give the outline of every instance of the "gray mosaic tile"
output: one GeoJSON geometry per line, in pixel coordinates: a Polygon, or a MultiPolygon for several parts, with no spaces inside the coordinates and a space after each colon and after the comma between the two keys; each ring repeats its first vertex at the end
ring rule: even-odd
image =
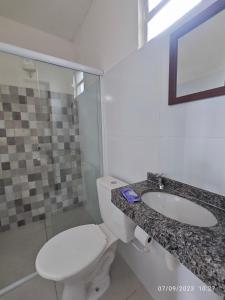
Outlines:
{"type": "Polygon", "coordinates": [[[6,86],[0,85],[0,231],[3,231],[32,222],[45,219],[47,213],[52,213],[73,207],[79,203],[78,191],[81,190],[82,181],[81,174],[81,160],[80,155],[79,132],[78,106],[72,95],[61,94],[53,92],[39,91],[31,89],[20,88],[13,86],[6,86]]]}

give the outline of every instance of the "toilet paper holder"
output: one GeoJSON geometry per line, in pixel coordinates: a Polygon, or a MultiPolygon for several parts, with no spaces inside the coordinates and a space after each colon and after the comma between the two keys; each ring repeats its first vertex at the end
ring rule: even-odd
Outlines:
{"type": "Polygon", "coordinates": [[[133,240],[132,244],[135,248],[136,249],[141,252],[149,252],[150,250],[150,243],[154,240],[150,237],[149,236],[148,245],[149,246],[144,246],[139,242],[137,241],[139,240],[133,240]]]}
{"type": "Polygon", "coordinates": [[[138,251],[145,252],[149,252],[151,243],[153,240],[143,229],[138,226],[135,228],[134,235],[134,240],[133,238],[132,244],[138,251]]]}

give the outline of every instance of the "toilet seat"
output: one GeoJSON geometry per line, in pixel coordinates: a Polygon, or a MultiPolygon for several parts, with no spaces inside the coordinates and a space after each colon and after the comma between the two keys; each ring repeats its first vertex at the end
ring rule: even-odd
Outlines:
{"type": "Polygon", "coordinates": [[[98,225],[90,224],[69,229],[57,235],[48,241],[41,249],[36,260],[36,270],[44,278],[55,281],[62,281],[69,277],[74,276],[85,269],[95,261],[104,251],[107,244],[107,235],[102,231],[98,225]]]}

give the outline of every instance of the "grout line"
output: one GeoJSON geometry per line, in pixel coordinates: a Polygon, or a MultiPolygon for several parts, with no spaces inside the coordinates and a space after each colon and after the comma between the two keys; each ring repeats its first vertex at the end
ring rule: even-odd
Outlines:
{"type": "Polygon", "coordinates": [[[130,297],[136,294],[137,290],[136,288],[133,292],[130,292],[132,293],[128,295],[124,300],[129,300],[130,297]]]}

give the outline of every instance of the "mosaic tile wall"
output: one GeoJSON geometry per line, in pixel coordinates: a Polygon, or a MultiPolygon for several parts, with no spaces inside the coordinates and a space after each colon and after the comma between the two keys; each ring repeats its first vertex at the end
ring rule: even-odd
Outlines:
{"type": "Polygon", "coordinates": [[[81,175],[81,163],[79,137],[79,129],[78,108],[77,104],[72,95],[41,91],[27,88],[18,88],[14,86],[0,86],[0,232],[35,221],[46,218],[47,213],[51,213],[71,207],[79,203],[79,192],[81,189],[82,180],[81,175]]]}

